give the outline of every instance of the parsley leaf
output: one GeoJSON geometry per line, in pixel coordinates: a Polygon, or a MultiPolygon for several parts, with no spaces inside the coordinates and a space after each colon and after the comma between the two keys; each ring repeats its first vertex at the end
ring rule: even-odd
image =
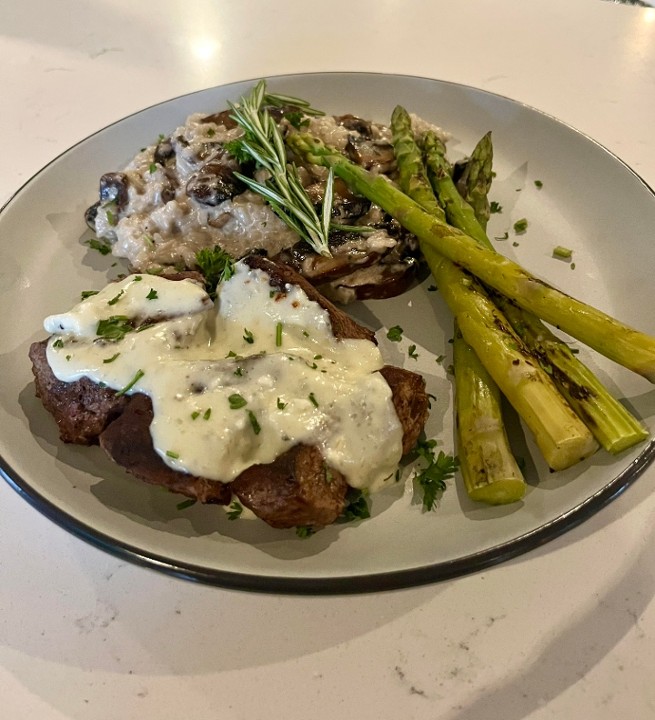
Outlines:
{"type": "Polygon", "coordinates": [[[244,148],[244,139],[236,139],[223,144],[224,149],[238,161],[242,165],[251,161],[251,154],[244,148]]]}
{"type": "Polygon", "coordinates": [[[403,334],[403,330],[401,326],[397,325],[390,328],[387,333],[387,337],[390,341],[395,342],[400,342],[402,338],[403,334]]]}
{"type": "Polygon", "coordinates": [[[229,507],[229,511],[227,512],[227,516],[229,520],[234,520],[238,519],[241,515],[243,511],[243,507],[238,501],[233,501],[229,507]]]}
{"type": "Polygon", "coordinates": [[[92,238],[86,241],[86,243],[90,248],[99,252],[103,255],[111,254],[111,246],[108,241],[103,241],[97,238],[92,238]]]}
{"type": "Polygon", "coordinates": [[[451,455],[447,455],[442,451],[435,457],[434,449],[436,445],[436,440],[419,440],[415,449],[417,453],[427,464],[424,468],[416,472],[415,478],[423,493],[423,507],[427,512],[433,509],[440,496],[447,488],[446,481],[453,477],[458,467],[458,459],[451,455]]]}
{"type": "Polygon", "coordinates": [[[498,213],[502,213],[503,208],[502,207],[497,201],[491,201],[490,204],[490,213],[493,214],[498,213]]]}
{"type": "Polygon", "coordinates": [[[528,222],[526,218],[522,218],[514,223],[513,228],[516,234],[520,234],[524,233],[527,229],[528,225],[528,222]]]}
{"type": "Polygon", "coordinates": [[[247,404],[247,400],[237,393],[233,393],[228,398],[230,409],[239,409],[245,407],[247,404]]]}
{"type": "Polygon", "coordinates": [[[123,339],[126,334],[134,329],[129,318],[122,315],[116,315],[99,321],[96,330],[96,335],[110,341],[118,341],[123,339]]]}
{"type": "Polygon", "coordinates": [[[346,505],[338,519],[339,522],[351,522],[357,520],[370,518],[370,512],[366,495],[362,490],[354,488],[349,488],[346,494],[346,505]]]}
{"type": "Polygon", "coordinates": [[[315,530],[310,526],[296,526],[296,535],[300,538],[304,539],[309,537],[314,534],[315,530]]]}
{"type": "Polygon", "coordinates": [[[234,273],[234,262],[228,253],[217,246],[211,248],[203,248],[196,253],[195,259],[198,267],[204,276],[205,280],[205,288],[211,297],[215,297],[216,286],[220,283],[229,280],[234,273]]]}

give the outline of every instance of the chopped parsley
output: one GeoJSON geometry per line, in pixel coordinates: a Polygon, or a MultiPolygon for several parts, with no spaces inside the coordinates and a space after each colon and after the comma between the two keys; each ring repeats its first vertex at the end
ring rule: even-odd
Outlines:
{"type": "Polygon", "coordinates": [[[126,334],[134,329],[129,318],[122,315],[116,315],[99,321],[96,330],[96,335],[110,341],[118,341],[123,339],[126,334]]]}
{"type": "Polygon", "coordinates": [[[303,113],[299,111],[295,111],[291,110],[284,113],[284,117],[294,128],[298,130],[309,125],[309,118],[305,117],[303,113]]]}
{"type": "Polygon", "coordinates": [[[228,401],[230,408],[234,410],[244,408],[247,404],[247,400],[237,393],[233,393],[228,397],[228,401]]]}
{"type": "Polygon", "coordinates": [[[356,520],[370,518],[370,510],[367,501],[366,493],[359,489],[349,487],[346,496],[346,504],[341,514],[338,519],[339,522],[350,522],[356,520]]]}
{"type": "Polygon", "coordinates": [[[246,328],[244,328],[244,331],[243,338],[247,343],[252,344],[254,343],[254,337],[252,332],[246,328]]]}
{"type": "Polygon", "coordinates": [[[416,346],[417,345],[413,344],[408,347],[408,356],[413,359],[417,360],[418,358],[418,354],[416,351],[416,346]]]}
{"type": "Polygon", "coordinates": [[[543,186],[543,182],[540,180],[538,179],[534,181],[534,186],[535,184],[536,188],[541,189],[543,186]]]}
{"type": "Polygon", "coordinates": [[[526,231],[528,226],[528,222],[526,218],[521,218],[514,223],[513,227],[515,234],[521,234],[526,231]]]}
{"type": "Polygon", "coordinates": [[[63,338],[57,338],[53,343],[53,347],[59,349],[64,347],[64,343],[62,339],[63,338]]]}
{"type": "Polygon", "coordinates": [[[286,408],[287,404],[288,403],[283,402],[278,396],[277,401],[277,409],[279,410],[283,410],[286,408]]]}
{"type": "Polygon", "coordinates": [[[245,164],[251,160],[251,156],[245,148],[243,139],[238,139],[226,142],[223,147],[231,155],[241,164],[245,164]]]}
{"type": "Polygon", "coordinates": [[[191,413],[191,416],[192,420],[196,420],[200,415],[200,413],[199,411],[195,411],[191,413]]]}
{"type": "Polygon", "coordinates": [[[490,204],[490,212],[491,214],[502,213],[503,208],[502,207],[497,201],[491,201],[490,204]]]}
{"type": "Polygon", "coordinates": [[[86,243],[90,248],[97,251],[103,255],[107,255],[111,253],[111,245],[106,241],[102,241],[97,238],[92,238],[86,241],[86,243]]]}
{"type": "Polygon", "coordinates": [[[315,530],[310,526],[296,526],[296,535],[300,538],[305,539],[309,537],[314,534],[315,530]]]}
{"type": "Polygon", "coordinates": [[[109,209],[105,209],[108,224],[113,227],[117,225],[118,221],[117,215],[109,209]]]}
{"type": "Polygon", "coordinates": [[[157,169],[157,164],[153,162],[149,166],[149,171],[152,175],[157,169]]]}
{"type": "Polygon", "coordinates": [[[203,414],[203,419],[205,420],[209,420],[211,416],[211,408],[207,408],[203,414]]]}
{"type": "Polygon", "coordinates": [[[227,512],[227,516],[229,520],[236,520],[242,515],[243,511],[243,506],[237,501],[233,501],[229,507],[229,509],[227,512]]]}
{"type": "Polygon", "coordinates": [[[417,444],[415,449],[417,453],[427,464],[420,470],[416,472],[415,478],[423,493],[423,508],[427,511],[431,511],[441,495],[447,488],[446,481],[454,476],[458,466],[458,459],[451,455],[447,455],[441,450],[436,458],[434,450],[437,440],[430,440],[420,439],[417,444]]]}
{"type": "Polygon", "coordinates": [[[397,325],[390,328],[387,333],[387,337],[390,341],[395,342],[401,342],[403,334],[403,330],[401,326],[397,325]]]}
{"type": "Polygon", "coordinates": [[[195,259],[198,267],[205,279],[205,287],[210,296],[215,297],[216,286],[221,283],[230,279],[234,273],[234,262],[228,253],[216,245],[212,248],[203,248],[196,253],[195,259]]]}
{"type": "Polygon", "coordinates": [[[148,300],[153,300],[158,298],[158,292],[153,288],[152,287],[146,296],[147,301],[148,300]]]}
{"type": "Polygon", "coordinates": [[[145,374],[143,370],[139,369],[135,374],[132,380],[123,388],[116,393],[116,396],[122,396],[129,392],[144,375],[145,374]]]}
{"type": "Polygon", "coordinates": [[[81,294],[81,300],[83,300],[98,294],[98,291],[94,290],[91,290],[87,291],[82,291],[81,294]]]}

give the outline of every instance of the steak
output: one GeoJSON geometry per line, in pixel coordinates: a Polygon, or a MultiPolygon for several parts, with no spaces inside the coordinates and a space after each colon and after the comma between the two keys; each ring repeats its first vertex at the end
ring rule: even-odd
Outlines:
{"type": "MultiPolygon", "coordinates": [[[[56,420],[62,441],[86,445],[99,444],[114,462],[139,479],[206,503],[228,505],[234,495],[257,516],[274,528],[301,526],[319,528],[334,522],[345,509],[348,485],[343,475],[328,465],[318,447],[297,445],[268,464],[259,464],[249,467],[230,483],[223,483],[177,471],[167,465],[154,449],[150,433],[153,411],[151,399],[143,394],[119,395],[112,389],[104,388],[85,378],[69,383],[57,380],[48,364],[46,354],[47,340],[33,343],[29,353],[35,378],[36,394],[56,420]]],[[[379,371],[390,386],[395,409],[403,430],[402,454],[409,452],[415,444],[427,420],[429,400],[425,390],[425,381],[420,375],[397,367],[386,366],[379,371]]],[[[262,256],[253,255],[246,258],[247,265],[267,272],[272,288],[284,293],[290,285],[299,286],[309,298],[323,307],[329,315],[334,335],[339,338],[375,340],[373,332],[362,326],[320,294],[311,284],[290,267],[275,263],[262,256]]]]}
{"type": "Polygon", "coordinates": [[[228,484],[176,471],[167,465],[154,449],[149,428],[154,416],[152,403],[149,397],[143,394],[134,394],[130,399],[122,414],[108,425],[99,436],[99,444],[115,462],[136,477],[151,484],[163,486],[174,492],[180,493],[204,503],[227,505],[231,500],[232,492],[228,484]]]}
{"type": "Polygon", "coordinates": [[[35,383],[36,396],[40,398],[46,410],[52,414],[57,423],[61,440],[65,442],[86,445],[97,444],[99,436],[106,427],[123,412],[129,401],[128,396],[118,396],[114,390],[102,387],[85,377],[71,383],[58,380],[49,366],[46,354],[47,340],[32,343],[29,352],[35,383]]]}

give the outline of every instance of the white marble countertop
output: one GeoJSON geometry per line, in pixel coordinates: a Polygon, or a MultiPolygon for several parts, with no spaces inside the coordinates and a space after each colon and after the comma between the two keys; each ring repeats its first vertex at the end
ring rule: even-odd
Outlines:
{"type": "MultiPolygon", "coordinates": [[[[482,573],[415,589],[359,596],[295,597],[243,593],[188,583],[122,562],[67,534],[29,506],[5,483],[0,483],[0,689],[2,716],[15,720],[221,718],[439,718],[453,720],[594,718],[600,720],[655,717],[655,614],[655,470],[651,469],[628,491],[586,523],[540,549],[482,573]]],[[[24,0],[0,5],[0,136],[3,141],[0,204],[53,157],[92,132],[140,108],[183,93],[231,81],[290,72],[331,70],[405,73],[456,81],[512,97],[557,117],[601,142],[655,187],[655,9],[591,0],[416,0],[334,1],[320,6],[288,0],[272,3],[250,0],[149,1],[24,0]]]]}

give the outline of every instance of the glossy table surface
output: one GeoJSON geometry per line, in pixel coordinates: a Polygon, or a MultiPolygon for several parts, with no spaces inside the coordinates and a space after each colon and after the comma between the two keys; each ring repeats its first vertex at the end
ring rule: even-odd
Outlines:
{"type": "MultiPolygon", "coordinates": [[[[0,693],[3,716],[17,720],[219,718],[440,718],[452,720],[654,717],[655,615],[655,469],[651,468],[626,493],[578,528],[524,556],[481,573],[418,588],[369,595],[301,597],[243,593],[189,583],[122,562],[74,538],[35,511],[5,483],[0,484],[0,693]]],[[[561,119],[606,146],[655,187],[655,9],[593,0],[470,0],[462,4],[442,0],[334,2],[320,6],[288,0],[272,4],[255,0],[106,2],[10,0],[0,6],[0,135],[3,141],[0,205],[49,160],[92,132],[139,109],[180,94],[233,81],[293,72],[356,71],[410,74],[459,82],[511,97],[561,119]]]]}

